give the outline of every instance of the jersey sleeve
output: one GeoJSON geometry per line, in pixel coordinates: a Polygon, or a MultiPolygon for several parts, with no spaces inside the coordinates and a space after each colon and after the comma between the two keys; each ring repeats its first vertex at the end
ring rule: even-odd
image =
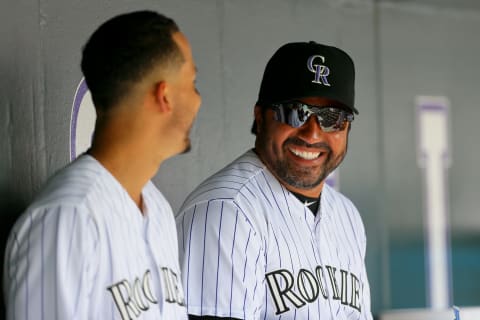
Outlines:
{"type": "Polygon", "coordinates": [[[94,279],[97,260],[95,254],[98,235],[94,222],[88,215],[73,207],[60,205],[53,208],[36,209],[23,215],[11,231],[6,250],[4,274],[4,287],[7,310],[7,319],[88,319],[89,297],[94,279]]]}
{"type": "Polygon", "coordinates": [[[212,200],[199,203],[189,207],[180,214],[177,219],[177,228],[179,235],[179,248],[185,294],[187,303],[188,313],[194,315],[204,315],[245,319],[258,319],[261,304],[264,300],[263,294],[265,266],[265,260],[263,240],[246,214],[233,200],[212,200]]]}

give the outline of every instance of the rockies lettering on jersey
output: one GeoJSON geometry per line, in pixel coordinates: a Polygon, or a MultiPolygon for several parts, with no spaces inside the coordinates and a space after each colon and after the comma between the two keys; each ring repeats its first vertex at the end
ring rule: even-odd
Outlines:
{"type": "Polygon", "coordinates": [[[185,302],[180,280],[175,272],[168,268],[164,267],[161,268],[163,279],[165,284],[166,298],[165,300],[170,303],[176,303],[184,307],[185,302]]]}
{"type": "MultiPolygon", "coordinates": [[[[126,280],[123,280],[107,288],[111,293],[122,319],[123,320],[127,320],[134,319],[140,316],[141,312],[149,310],[151,304],[157,304],[158,300],[154,295],[151,288],[150,270],[147,270],[140,281],[139,277],[135,279],[132,285],[126,280]]],[[[185,305],[183,295],[177,274],[170,269],[165,267],[161,268],[166,294],[165,301],[169,303],[176,303],[182,306],[185,305]]]]}
{"type": "MultiPolygon", "coordinates": [[[[329,295],[325,289],[326,285],[323,270],[321,266],[317,266],[315,272],[305,269],[300,269],[296,277],[288,270],[282,269],[267,273],[266,278],[270,293],[276,306],[276,316],[290,310],[286,303],[288,302],[296,308],[300,308],[306,304],[316,301],[321,293],[324,299],[328,299],[329,295]],[[297,288],[296,292],[294,287],[297,288]]],[[[347,305],[361,312],[360,299],[360,284],[357,276],[345,270],[340,270],[341,278],[341,286],[339,289],[336,277],[336,268],[329,266],[325,266],[328,271],[331,292],[333,300],[341,300],[342,305],[347,305]]]]}

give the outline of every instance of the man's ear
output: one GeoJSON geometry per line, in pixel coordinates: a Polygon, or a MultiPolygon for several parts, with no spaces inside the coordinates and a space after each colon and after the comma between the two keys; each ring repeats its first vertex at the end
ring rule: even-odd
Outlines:
{"type": "Polygon", "coordinates": [[[161,81],[155,85],[154,93],[155,99],[156,104],[159,109],[159,111],[163,112],[167,112],[171,110],[171,103],[169,95],[169,87],[166,81],[161,81]]]}
{"type": "Polygon", "coordinates": [[[264,111],[263,108],[257,105],[255,105],[254,110],[254,116],[255,126],[254,126],[256,131],[255,133],[257,134],[262,126],[263,120],[264,111]]]}

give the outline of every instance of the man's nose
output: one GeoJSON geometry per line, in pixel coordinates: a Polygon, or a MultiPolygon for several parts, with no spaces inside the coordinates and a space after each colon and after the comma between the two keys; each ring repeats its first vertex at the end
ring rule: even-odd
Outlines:
{"type": "Polygon", "coordinates": [[[311,115],[307,120],[304,125],[299,128],[299,132],[304,139],[308,142],[312,141],[315,142],[319,140],[321,138],[324,133],[319,124],[318,119],[316,115],[311,115]]]}

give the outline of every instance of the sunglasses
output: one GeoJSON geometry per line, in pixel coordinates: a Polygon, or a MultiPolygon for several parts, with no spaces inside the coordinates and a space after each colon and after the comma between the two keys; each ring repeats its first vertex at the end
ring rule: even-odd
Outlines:
{"type": "Polygon", "coordinates": [[[290,125],[291,127],[298,128],[304,125],[308,120],[311,115],[316,115],[319,124],[323,132],[335,132],[344,130],[349,122],[354,121],[354,114],[341,108],[328,106],[316,106],[310,105],[297,101],[290,101],[288,102],[272,104],[269,106],[275,113],[275,120],[290,125]]]}

